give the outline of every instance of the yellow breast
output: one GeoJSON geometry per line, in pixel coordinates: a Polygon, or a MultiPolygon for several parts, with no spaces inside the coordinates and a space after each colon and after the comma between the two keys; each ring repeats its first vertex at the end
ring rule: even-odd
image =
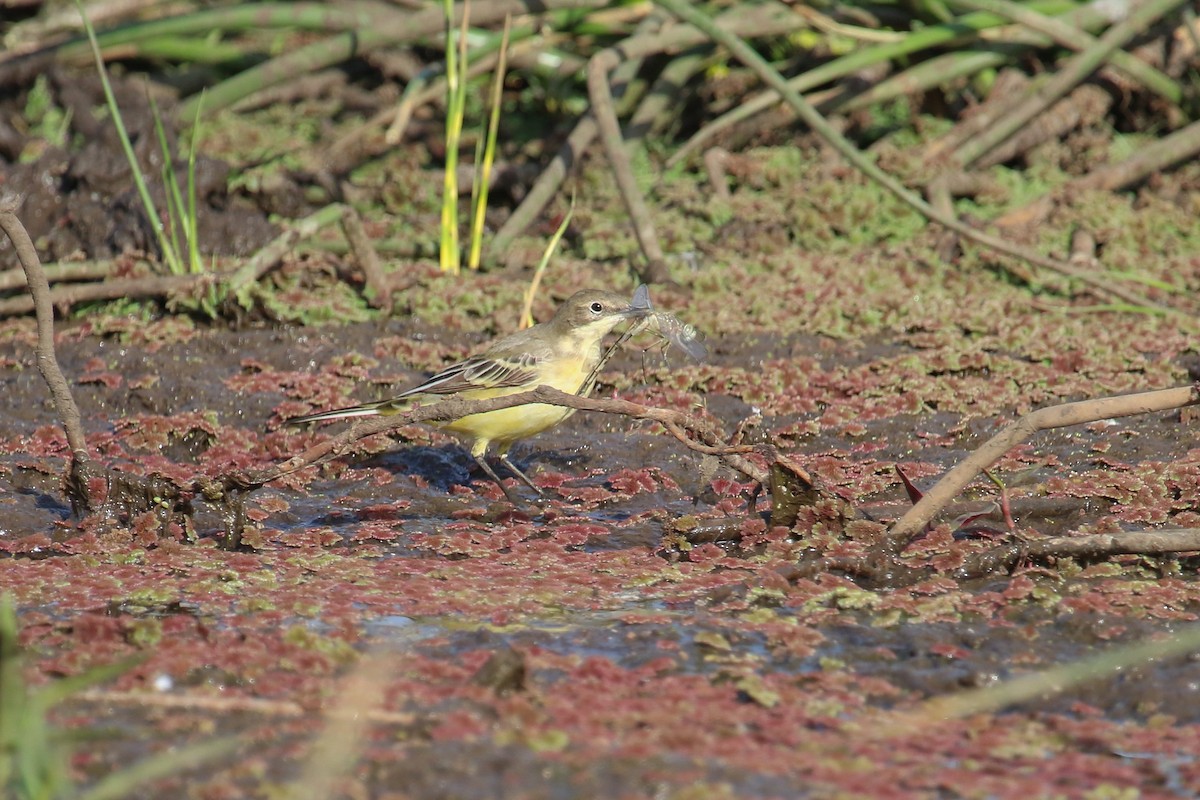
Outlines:
{"type": "MultiPolygon", "coordinates": [[[[574,409],[538,403],[466,416],[443,425],[444,429],[472,439],[472,453],[481,456],[492,442],[498,445],[501,453],[505,452],[512,443],[552,428],[574,413],[574,409]]],[[[538,380],[531,386],[473,390],[460,395],[465,398],[478,399],[506,396],[531,389],[538,385],[546,385],[572,394],[577,393],[593,367],[590,357],[582,356],[577,358],[563,358],[551,359],[542,365],[538,380]]]]}

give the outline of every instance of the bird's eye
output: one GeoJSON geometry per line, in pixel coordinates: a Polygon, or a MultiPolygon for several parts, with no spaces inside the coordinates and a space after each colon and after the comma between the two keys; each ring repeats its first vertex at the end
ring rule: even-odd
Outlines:
{"type": "Polygon", "coordinates": [[[593,313],[598,314],[602,312],[604,307],[599,301],[591,303],[590,309],[593,313]]]}

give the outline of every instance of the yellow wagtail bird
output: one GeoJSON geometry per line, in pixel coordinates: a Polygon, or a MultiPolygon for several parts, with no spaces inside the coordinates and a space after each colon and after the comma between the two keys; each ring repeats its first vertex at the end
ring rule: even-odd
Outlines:
{"type": "MultiPolygon", "coordinates": [[[[426,381],[387,400],[308,415],[288,420],[289,424],[362,416],[397,414],[442,395],[469,399],[485,399],[522,393],[543,384],[571,394],[586,394],[594,381],[594,373],[601,361],[603,338],[622,322],[644,316],[651,310],[606,290],[583,290],[573,295],[559,307],[551,320],[497,339],[481,353],[444,369],[426,381]]],[[[513,443],[554,427],[574,413],[574,409],[538,403],[528,404],[466,416],[438,426],[469,439],[472,458],[500,487],[510,501],[519,504],[484,458],[490,446],[495,444],[497,458],[523,482],[540,495],[540,489],[508,459],[507,453],[513,443]]]]}

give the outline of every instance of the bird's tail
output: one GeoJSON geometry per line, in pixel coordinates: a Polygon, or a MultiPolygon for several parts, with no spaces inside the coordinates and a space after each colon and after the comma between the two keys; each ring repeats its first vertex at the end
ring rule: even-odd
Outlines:
{"type": "Polygon", "coordinates": [[[394,408],[395,404],[390,401],[384,401],[336,409],[289,419],[284,424],[295,425],[327,420],[378,415],[395,412],[394,408]]]}

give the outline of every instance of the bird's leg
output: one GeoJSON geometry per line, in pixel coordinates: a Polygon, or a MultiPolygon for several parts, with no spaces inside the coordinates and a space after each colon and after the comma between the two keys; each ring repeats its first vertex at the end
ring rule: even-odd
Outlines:
{"type": "Polygon", "coordinates": [[[528,486],[540,497],[544,497],[542,490],[537,486],[519,469],[515,466],[508,457],[507,453],[501,453],[497,456],[499,461],[524,483],[528,486]]]}
{"type": "MultiPolygon", "coordinates": [[[[497,485],[511,504],[518,507],[527,505],[525,502],[507,487],[503,483],[498,475],[486,461],[485,455],[480,454],[471,454],[478,465],[497,485]]],[[[524,481],[528,482],[527,477],[524,481]]]]}

